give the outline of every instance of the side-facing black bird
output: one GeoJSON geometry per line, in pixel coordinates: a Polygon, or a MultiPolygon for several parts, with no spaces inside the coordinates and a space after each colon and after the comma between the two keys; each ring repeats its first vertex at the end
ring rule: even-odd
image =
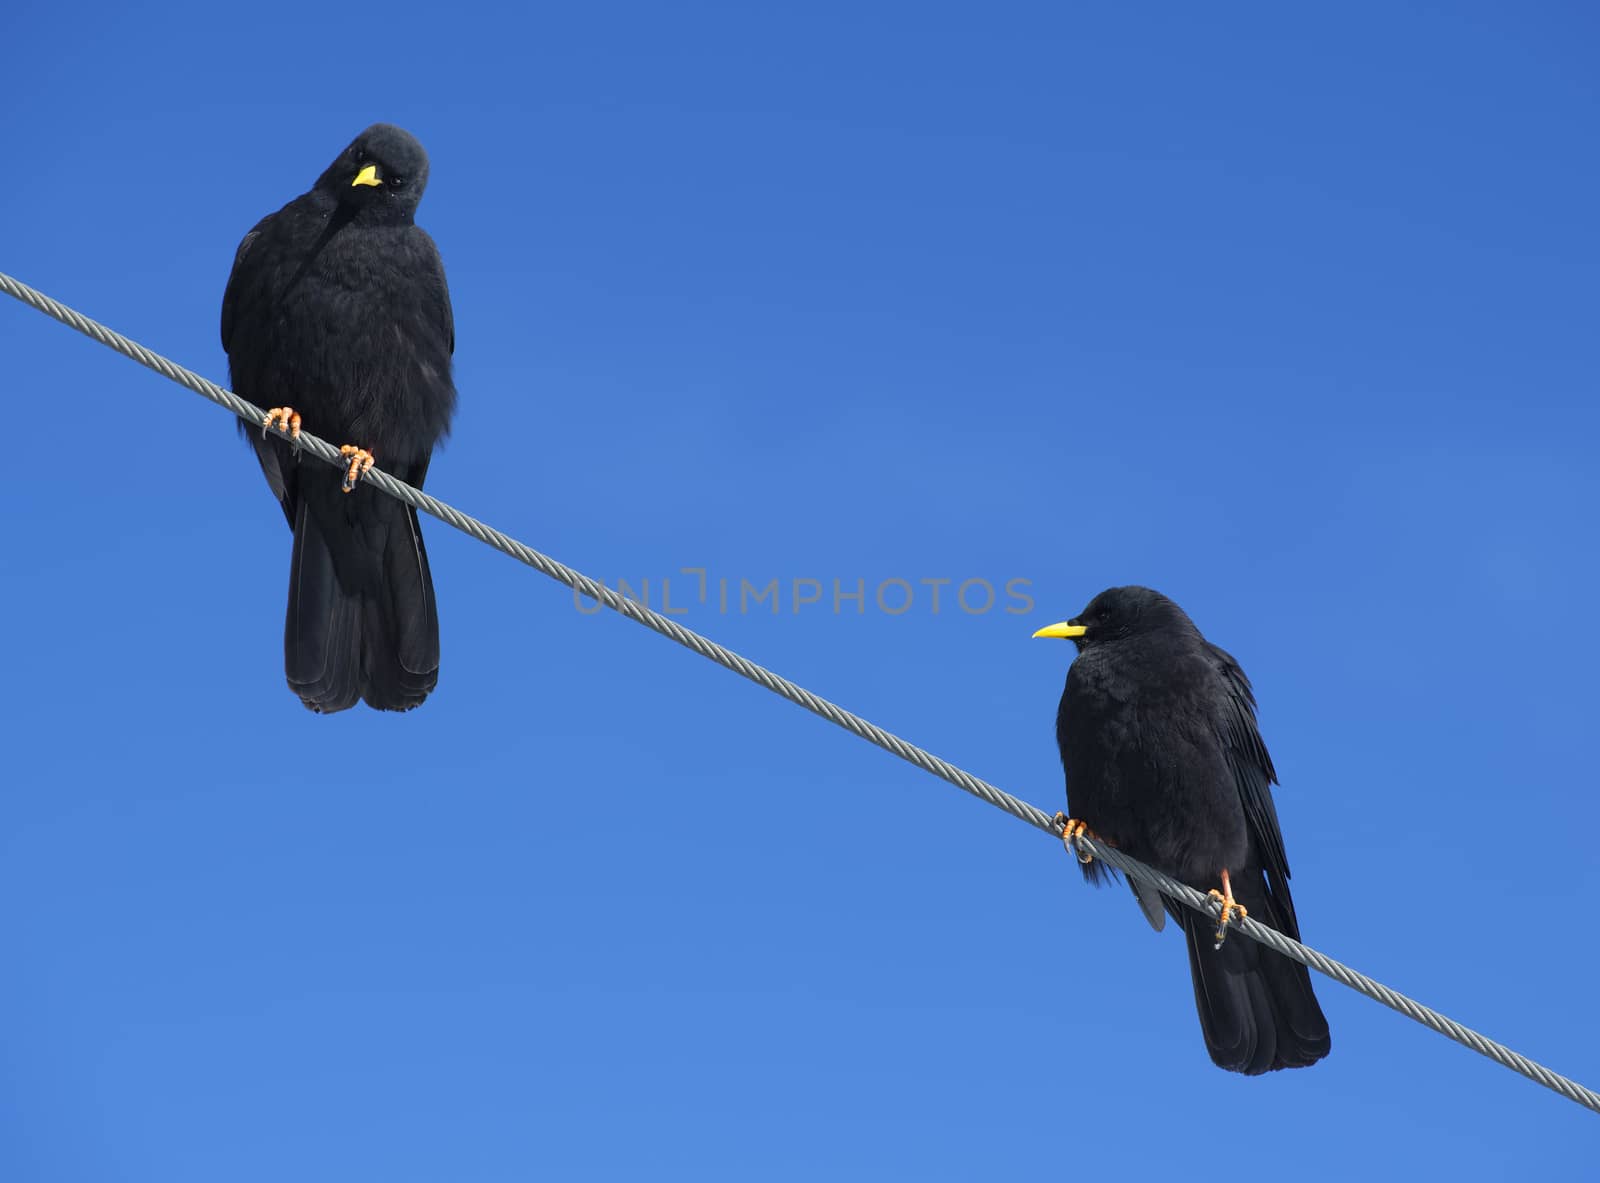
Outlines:
{"type": "Polygon", "coordinates": [[[434,446],[447,434],[456,399],[451,372],[455,328],[443,267],[433,240],[413,220],[428,178],[428,158],[419,142],[400,127],[375,123],[346,148],[306,193],[259,221],[239,245],[222,303],[221,334],[236,392],[271,410],[253,447],[294,533],[285,639],[286,676],[290,687],[313,712],[340,712],[362,699],[378,710],[408,710],[420,704],[437,683],[439,660],[438,618],[429,566],[415,510],[370,489],[347,496],[375,459],[400,480],[422,486],[434,446]],[[343,483],[319,461],[302,462],[292,445],[264,429],[274,423],[298,435],[302,421],[321,437],[360,442],[342,447],[350,462],[343,483]]]}
{"type": "MultiPolygon", "coordinates": [[[[1288,883],[1289,869],[1271,791],[1277,775],[1259,733],[1252,687],[1235,658],[1207,640],[1177,604],[1151,589],[1122,586],[1098,594],[1077,618],[1039,630],[1033,636],[1071,638],[1078,649],[1059,705],[1057,732],[1069,803],[1068,837],[1084,832],[1224,902],[1223,929],[1213,934],[1213,921],[1134,882],[1134,895],[1154,929],[1164,928],[1164,907],[1184,928],[1198,1013],[1208,1053],[1219,1067],[1246,1074],[1310,1065],[1328,1054],[1331,1036],[1305,967],[1248,939],[1222,940],[1231,913],[1246,914],[1298,940],[1299,930],[1288,883]]],[[[1091,883],[1104,880],[1107,869],[1091,859],[1082,868],[1091,883]]]]}

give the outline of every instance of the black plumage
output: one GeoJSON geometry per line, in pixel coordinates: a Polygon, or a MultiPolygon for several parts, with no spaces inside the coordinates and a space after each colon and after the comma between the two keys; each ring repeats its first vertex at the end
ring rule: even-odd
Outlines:
{"type": "MultiPolygon", "coordinates": [[[[1066,778],[1069,814],[1095,837],[1199,890],[1229,889],[1252,918],[1298,939],[1299,929],[1289,888],[1289,868],[1271,791],[1277,775],[1257,728],[1253,689],[1236,659],[1204,637],[1177,603],[1147,588],[1125,587],[1104,591],[1077,617],[1035,635],[1070,637],[1080,650],[1069,671],[1057,718],[1057,737],[1066,778]]],[[[1140,908],[1158,931],[1169,912],[1184,929],[1197,1007],[1208,1052],[1219,1067],[1247,1074],[1312,1064],[1330,1051],[1329,1030],[1303,966],[1240,936],[1217,944],[1215,921],[1132,883],[1140,908]]],[[[1085,877],[1098,882],[1109,874],[1100,862],[1085,863],[1085,877]]]]}
{"type": "MultiPolygon", "coordinates": [[[[235,391],[261,406],[292,408],[307,429],[332,442],[360,445],[397,478],[421,487],[435,446],[447,434],[456,398],[451,374],[455,326],[442,263],[432,238],[413,221],[428,178],[428,157],[416,139],[399,127],[376,123],[341,152],[310,190],[260,221],[240,242],[223,300],[221,334],[235,391]]],[[[370,488],[342,493],[338,473],[319,461],[302,459],[287,441],[251,430],[257,459],[294,532],[285,638],[286,675],[291,689],[315,712],[341,711],[364,699],[373,708],[405,711],[420,704],[437,683],[439,660],[438,619],[431,576],[416,511],[370,488]]]]}

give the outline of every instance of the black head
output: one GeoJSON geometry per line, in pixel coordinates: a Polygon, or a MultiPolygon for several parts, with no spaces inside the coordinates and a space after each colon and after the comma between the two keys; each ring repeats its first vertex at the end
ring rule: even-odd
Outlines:
{"type": "Polygon", "coordinates": [[[1147,633],[1180,632],[1198,636],[1198,631],[1190,619],[1176,603],[1153,589],[1136,586],[1110,588],[1094,597],[1081,613],[1067,621],[1040,629],[1033,637],[1058,637],[1072,640],[1080,652],[1093,646],[1147,633]]]}
{"type": "Polygon", "coordinates": [[[412,134],[394,125],[378,123],[364,130],[319,178],[316,188],[330,195],[353,216],[365,222],[411,222],[426,185],[429,170],[427,154],[412,134]]]}

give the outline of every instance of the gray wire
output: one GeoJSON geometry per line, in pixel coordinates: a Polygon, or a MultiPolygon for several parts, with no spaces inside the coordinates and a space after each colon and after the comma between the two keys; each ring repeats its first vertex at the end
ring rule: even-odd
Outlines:
{"type": "MultiPolygon", "coordinates": [[[[389,495],[435,517],[552,578],[978,798],[1059,839],[1063,830],[1052,816],[660,614],[409,485],[373,467],[363,478],[389,495]]],[[[1247,918],[1233,923],[1243,934],[1331,978],[1599,1114],[1599,1094],[1555,1072],[1287,936],[1247,918]]],[[[0,290],[227,409],[251,424],[261,425],[266,411],[1,272],[0,290]]],[[[1210,897],[1086,836],[1074,840],[1082,851],[1216,920],[1220,908],[1210,897]]],[[[301,449],[341,469],[347,463],[334,446],[306,432],[297,439],[301,449]]]]}

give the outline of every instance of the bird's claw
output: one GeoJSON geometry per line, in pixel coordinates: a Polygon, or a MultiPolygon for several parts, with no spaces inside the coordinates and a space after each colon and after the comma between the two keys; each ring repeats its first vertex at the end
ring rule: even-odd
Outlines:
{"type": "Polygon", "coordinates": [[[1086,824],[1080,820],[1069,818],[1062,812],[1058,812],[1053,820],[1062,828],[1062,837],[1065,848],[1076,857],[1079,862],[1086,865],[1093,861],[1093,856],[1079,849],[1076,844],[1076,839],[1082,835],[1089,832],[1086,824]]]}
{"type": "Polygon", "coordinates": [[[291,406],[270,408],[264,418],[262,428],[262,438],[266,439],[269,428],[276,427],[288,434],[291,440],[298,440],[301,433],[302,418],[291,406]]]}
{"type": "Polygon", "coordinates": [[[1231,889],[1226,893],[1213,889],[1208,892],[1208,896],[1217,901],[1220,906],[1214,949],[1220,949],[1227,936],[1228,926],[1235,916],[1239,921],[1248,917],[1248,910],[1232,898],[1231,889]]]}
{"type": "Polygon", "coordinates": [[[341,446],[339,454],[349,460],[342,487],[343,492],[350,493],[361,478],[374,467],[375,457],[368,451],[353,445],[346,444],[341,446]]]}

